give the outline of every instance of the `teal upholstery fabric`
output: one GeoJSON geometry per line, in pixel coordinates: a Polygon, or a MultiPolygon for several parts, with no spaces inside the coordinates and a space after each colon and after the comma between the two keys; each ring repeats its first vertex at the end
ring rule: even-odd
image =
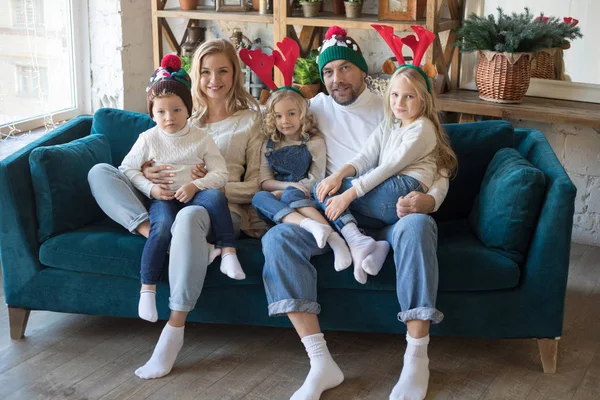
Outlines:
{"type": "Polygon", "coordinates": [[[92,126],[92,133],[106,136],[110,144],[112,163],[115,166],[119,166],[125,156],[131,149],[137,139],[139,134],[155,126],[155,122],[146,114],[109,108],[101,108],[94,114],[92,126]]]}
{"type": "Polygon", "coordinates": [[[511,124],[505,121],[487,121],[482,122],[459,124],[448,124],[443,126],[450,139],[451,145],[457,156],[458,162],[458,168],[456,177],[450,181],[450,187],[446,198],[438,211],[432,215],[437,221],[443,221],[467,218],[471,210],[476,196],[479,192],[484,175],[488,165],[497,151],[503,148],[513,147],[514,141],[514,136],[511,124]]]}
{"type": "Polygon", "coordinates": [[[544,174],[521,156],[516,150],[508,148],[497,152],[488,167],[482,184],[480,193],[476,198],[469,220],[474,232],[487,248],[500,250],[509,257],[519,263],[523,262],[537,219],[545,191],[545,179],[544,174]]]}
{"type": "Polygon", "coordinates": [[[29,160],[32,184],[34,189],[39,227],[38,232],[38,240],[42,242],[54,235],[76,229],[103,218],[104,214],[98,206],[91,193],[87,179],[88,172],[97,163],[111,163],[110,149],[107,138],[100,135],[91,135],[65,144],[38,147],[32,151],[29,160]]]}

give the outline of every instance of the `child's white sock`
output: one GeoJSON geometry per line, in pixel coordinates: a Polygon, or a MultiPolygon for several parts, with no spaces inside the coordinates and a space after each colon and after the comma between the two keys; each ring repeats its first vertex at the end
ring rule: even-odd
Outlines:
{"type": "Polygon", "coordinates": [[[138,313],[140,318],[152,322],[156,322],[158,318],[156,304],[156,291],[150,290],[141,290],[140,293],[140,298],[138,306],[138,313]]]}
{"type": "Polygon", "coordinates": [[[303,384],[292,396],[290,400],[318,400],[323,391],[336,387],[343,382],[344,376],[342,372],[331,356],[328,349],[322,333],[306,336],[300,340],[304,344],[310,360],[311,368],[303,384]]]}
{"type": "Polygon", "coordinates": [[[216,248],[213,244],[209,243],[207,243],[209,255],[208,256],[208,265],[209,265],[214,261],[217,256],[221,255],[221,250],[220,248],[216,248]]]}
{"type": "Polygon", "coordinates": [[[332,249],[334,253],[334,267],[336,271],[341,271],[347,268],[351,265],[352,261],[352,257],[348,247],[344,239],[336,232],[334,232],[328,237],[327,242],[332,249]]]}
{"type": "Polygon", "coordinates": [[[346,241],[350,249],[354,265],[354,276],[357,281],[362,284],[366,283],[367,279],[367,275],[362,268],[362,264],[364,260],[375,248],[375,240],[361,233],[355,223],[352,222],[345,225],[341,230],[342,235],[346,241]]]}
{"type": "Polygon", "coordinates": [[[156,345],[153,353],[150,359],[146,364],[135,371],[135,374],[142,379],[148,379],[159,378],[166,375],[171,371],[178,354],[182,347],[184,335],[184,327],[173,327],[167,323],[164,328],[156,345]]]}
{"type": "Polygon", "coordinates": [[[314,237],[316,241],[319,248],[324,248],[327,242],[327,238],[333,233],[333,229],[328,225],[320,223],[309,218],[305,218],[300,222],[299,226],[311,233],[314,237]]]}
{"type": "Polygon", "coordinates": [[[407,332],[406,338],[407,342],[407,348],[404,357],[404,365],[398,382],[393,389],[390,395],[390,400],[420,400],[424,399],[427,393],[430,372],[428,367],[429,361],[427,353],[427,349],[430,339],[429,335],[419,339],[412,338],[407,332]]]}
{"type": "Polygon", "coordinates": [[[221,259],[220,271],[232,279],[238,280],[242,280],[246,278],[246,276],[237,257],[236,253],[228,253],[223,255],[221,259]]]}
{"type": "Polygon", "coordinates": [[[368,274],[374,276],[378,274],[382,267],[386,259],[389,252],[390,246],[387,241],[377,241],[376,243],[375,250],[365,258],[362,264],[362,269],[368,274]]]}

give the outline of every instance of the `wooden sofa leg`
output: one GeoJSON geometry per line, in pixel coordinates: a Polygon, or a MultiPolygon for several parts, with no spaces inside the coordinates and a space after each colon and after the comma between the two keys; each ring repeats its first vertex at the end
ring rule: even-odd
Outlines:
{"type": "Polygon", "coordinates": [[[30,313],[30,310],[22,308],[8,306],[10,333],[11,339],[16,340],[24,338],[24,335],[30,313]]]}
{"type": "Polygon", "coordinates": [[[556,373],[558,344],[559,338],[555,339],[537,339],[539,351],[542,363],[544,373],[556,373]]]}

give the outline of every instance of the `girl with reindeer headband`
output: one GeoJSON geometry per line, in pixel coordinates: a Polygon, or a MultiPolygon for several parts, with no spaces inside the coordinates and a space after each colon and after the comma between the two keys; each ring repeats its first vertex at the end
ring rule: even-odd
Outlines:
{"type": "Polygon", "coordinates": [[[297,88],[292,87],[292,79],[294,67],[299,54],[298,44],[293,39],[285,38],[277,44],[281,52],[274,50],[272,56],[267,56],[259,50],[240,50],[240,57],[261,79],[273,91],[266,104],[263,126],[265,141],[262,150],[259,183],[263,190],[254,196],[252,203],[259,216],[269,223],[279,224],[283,222],[298,225],[313,235],[319,248],[324,248],[327,243],[334,250],[336,271],[348,268],[352,260],[347,245],[338,233],[334,232],[326,220],[317,209],[311,197],[311,193],[316,182],[325,177],[326,163],[326,148],[325,143],[318,130],[315,120],[308,107],[308,102],[297,88]],[[284,86],[277,87],[271,77],[273,66],[277,66],[284,76],[284,86]]]}
{"type": "MultiPolygon", "coordinates": [[[[384,98],[384,120],[369,137],[361,153],[344,165],[341,169],[319,182],[315,191],[317,203],[346,239],[344,227],[355,220],[351,212],[366,217],[383,226],[392,225],[398,221],[396,206],[398,199],[414,191],[426,193],[436,179],[441,176],[447,179],[456,167],[456,157],[449,144],[449,140],[442,130],[435,107],[433,90],[425,70],[435,73],[433,66],[428,65],[421,69],[420,63],[427,48],[435,38],[434,34],[419,26],[411,26],[420,40],[411,35],[402,39],[394,34],[392,26],[372,25],[386,41],[400,64],[391,77],[384,98]],[[402,52],[402,44],[406,44],[414,51],[413,64],[405,64],[402,52]]],[[[377,275],[382,265],[363,264],[355,265],[355,278],[361,283],[366,283],[365,275],[356,269],[360,268],[370,275],[377,275]]]]}

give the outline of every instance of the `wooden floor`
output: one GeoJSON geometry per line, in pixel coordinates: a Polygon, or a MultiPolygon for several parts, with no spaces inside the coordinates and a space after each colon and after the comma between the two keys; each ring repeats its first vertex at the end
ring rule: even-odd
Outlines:
{"type": "MultiPolygon", "coordinates": [[[[152,324],[138,320],[39,312],[32,312],[24,340],[10,341],[8,319],[0,286],[0,400],[57,399],[153,399],[247,399],[287,399],[301,384],[309,368],[304,349],[292,330],[259,327],[189,324],[186,329],[185,345],[171,374],[159,380],[143,381],[132,373],[149,358],[163,324],[152,324]]],[[[558,372],[553,375],[542,374],[535,340],[491,340],[444,337],[433,338],[430,346],[431,376],[428,399],[545,399],[600,399],[600,248],[574,244],[572,249],[564,332],[559,348],[558,372]]],[[[341,386],[325,393],[322,399],[387,399],[401,369],[405,340],[396,335],[325,332],[329,348],[347,377],[341,386]]]]}

